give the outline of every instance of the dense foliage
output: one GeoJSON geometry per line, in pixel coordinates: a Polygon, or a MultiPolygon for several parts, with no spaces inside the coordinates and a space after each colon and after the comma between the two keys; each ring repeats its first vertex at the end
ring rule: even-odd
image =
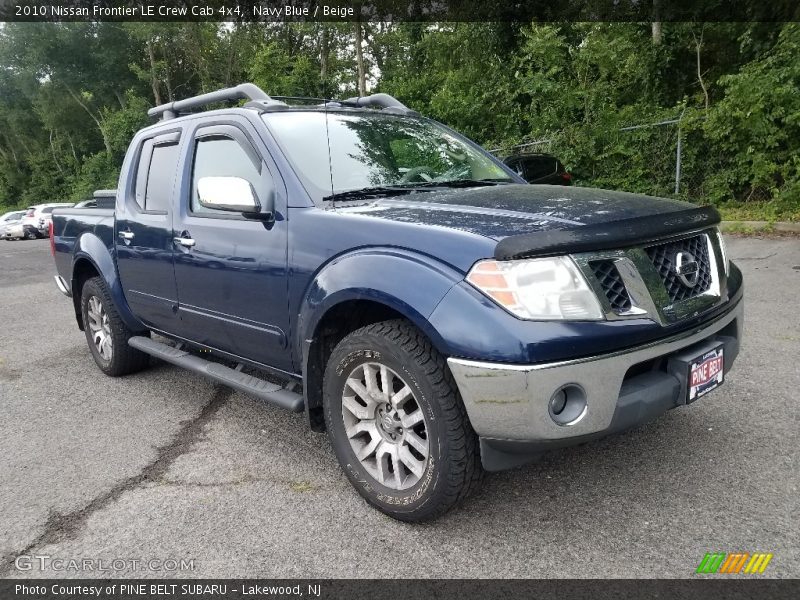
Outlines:
{"type": "Polygon", "coordinates": [[[424,24],[405,23],[319,24],[109,23],[21,24],[0,25],[0,207],[87,197],[94,188],[115,187],[120,162],[131,134],[147,122],[146,109],[152,105],[251,80],[273,95],[343,97],[376,91],[392,93],[419,111],[451,125],[487,147],[510,153],[515,144],[543,141],[526,149],[554,151],[574,173],[580,184],[674,196],[677,136],[682,142],[682,174],[678,196],[737,210],[739,214],[800,220],[800,24],[720,23],[591,23],[545,24],[494,23],[424,24]],[[680,118],[682,124],[627,129],[623,127],[680,118]]]}

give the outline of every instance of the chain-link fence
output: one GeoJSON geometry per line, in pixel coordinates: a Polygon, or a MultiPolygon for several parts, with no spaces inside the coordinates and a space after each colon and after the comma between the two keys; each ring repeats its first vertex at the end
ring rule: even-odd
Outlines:
{"type": "Polygon", "coordinates": [[[586,125],[578,126],[554,132],[547,137],[504,148],[496,148],[491,151],[501,157],[516,154],[549,154],[557,157],[572,174],[576,185],[610,188],[653,195],[679,198],[702,202],[706,199],[707,161],[704,153],[709,146],[703,139],[702,118],[695,117],[690,120],[681,114],[668,119],[607,130],[586,125]]]}

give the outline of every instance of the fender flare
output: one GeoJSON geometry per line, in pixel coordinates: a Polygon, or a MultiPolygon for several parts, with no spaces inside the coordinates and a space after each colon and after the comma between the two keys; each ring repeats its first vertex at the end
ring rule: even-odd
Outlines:
{"type": "Polygon", "coordinates": [[[81,262],[89,262],[103,279],[109,290],[120,317],[128,328],[134,331],[140,331],[146,328],[133,314],[125,298],[117,270],[115,260],[105,243],[94,233],[86,232],[78,238],[73,255],[72,268],[72,277],[70,286],[76,311],[76,315],[80,328],[83,329],[82,318],[80,312],[80,294],[77,289],[78,282],[77,275],[80,271],[79,266],[81,262]]]}
{"type": "Polygon", "coordinates": [[[304,294],[298,313],[295,341],[297,351],[302,350],[304,343],[311,340],[320,322],[330,309],[344,302],[356,300],[365,300],[383,304],[401,314],[426,334],[437,349],[442,350],[446,347],[440,335],[431,325],[428,319],[448,291],[465,277],[462,273],[433,258],[411,251],[393,248],[368,248],[350,252],[336,257],[324,265],[314,276],[304,294]]]}
{"type": "Polygon", "coordinates": [[[330,310],[346,302],[364,300],[384,305],[406,318],[425,334],[436,348],[443,352],[448,346],[430,322],[429,317],[450,289],[463,279],[464,274],[431,257],[407,250],[392,248],[365,248],[338,256],[327,263],[314,275],[301,300],[294,337],[294,348],[301,361],[307,417],[312,428],[320,431],[311,412],[321,406],[321,397],[313,384],[321,374],[312,372],[311,355],[319,325],[330,310]]]}

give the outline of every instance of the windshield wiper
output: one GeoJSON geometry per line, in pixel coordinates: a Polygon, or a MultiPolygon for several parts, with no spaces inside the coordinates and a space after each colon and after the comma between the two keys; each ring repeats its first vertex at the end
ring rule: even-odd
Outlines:
{"type": "Polygon", "coordinates": [[[420,190],[423,186],[419,184],[396,186],[384,186],[370,187],[339,192],[333,194],[322,198],[323,201],[341,201],[365,199],[409,194],[420,190]]]}
{"type": "Polygon", "coordinates": [[[338,201],[357,200],[393,196],[405,195],[422,191],[431,191],[436,188],[452,188],[505,185],[514,182],[504,179],[484,179],[480,180],[466,179],[457,179],[455,180],[418,182],[410,184],[400,184],[392,186],[377,186],[338,192],[322,198],[323,201],[338,201]]]}
{"type": "Polygon", "coordinates": [[[478,180],[474,179],[454,179],[456,180],[434,181],[415,184],[415,186],[420,188],[443,187],[449,187],[453,188],[464,187],[493,186],[504,185],[513,183],[513,181],[506,179],[482,179],[478,180]]]}

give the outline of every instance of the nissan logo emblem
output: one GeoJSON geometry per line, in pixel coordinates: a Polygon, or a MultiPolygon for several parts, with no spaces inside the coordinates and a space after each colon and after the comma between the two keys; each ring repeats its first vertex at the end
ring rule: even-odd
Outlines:
{"type": "Polygon", "coordinates": [[[674,270],[680,281],[687,287],[692,288],[696,286],[699,278],[699,266],[694,257],[691,253],[681,251],[676,254],[674,261],[674,270]]]}

